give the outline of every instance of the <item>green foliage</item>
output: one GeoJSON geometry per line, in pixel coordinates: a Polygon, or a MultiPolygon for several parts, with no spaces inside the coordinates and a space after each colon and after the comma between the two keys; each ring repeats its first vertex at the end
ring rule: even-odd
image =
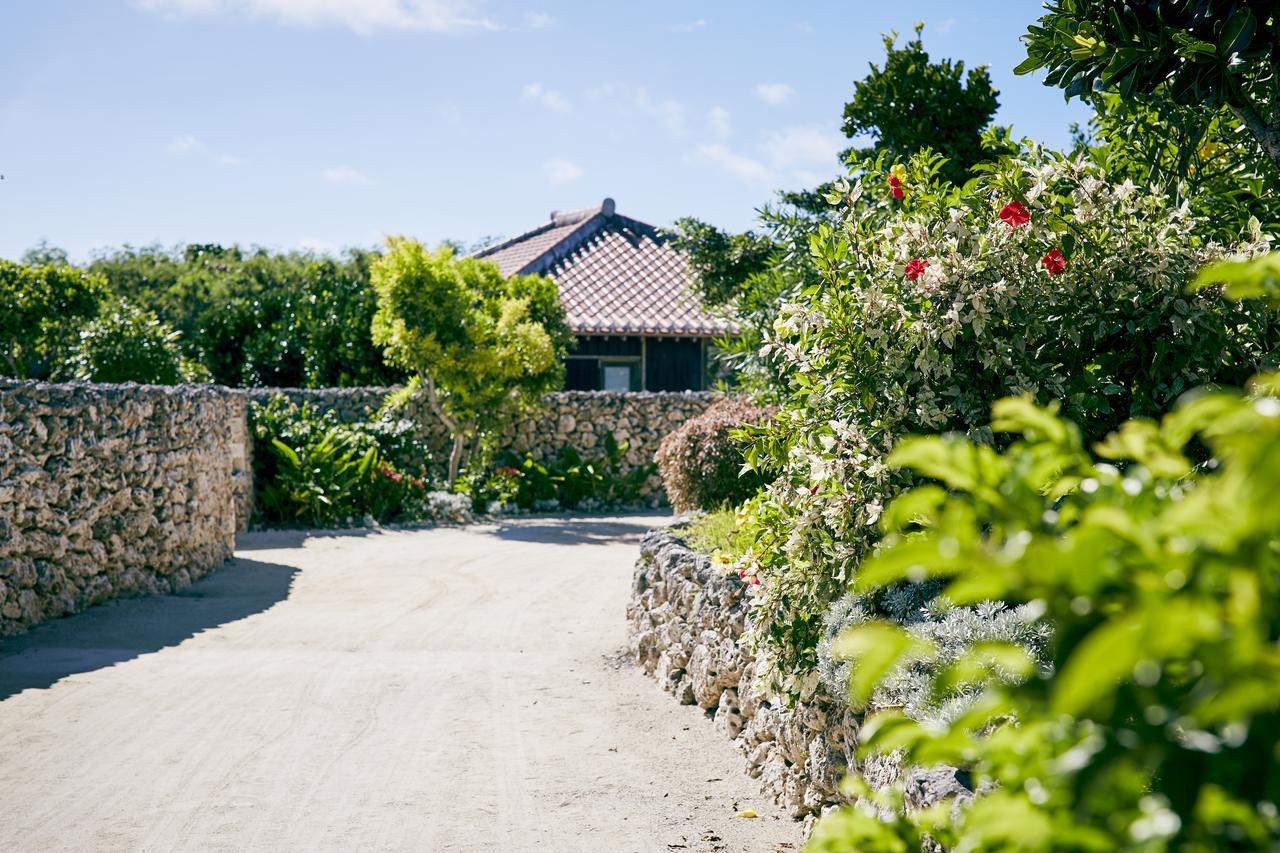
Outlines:
{"type": "Polygon", "coordinates": [[[854,95],[844,108],[843,130],[848,137],[870,136],[873,140],[871,147],[854,152],[860,158],[883,155],[891,160],[904,160],[927,148],[947,159],[940,173],[947,180],[958,185],[968,180],[973,166],[989,158],[981,138],[998,107],[998,92],[992,85],[986,65],[966,70],[963,61],[942,60],[934,63],[921,43],[922,23],[915,28],[916,37],[899,49],[894,32],[884,38],[886,57],[882,67],[872,64],[869,75],[855,84],[854,95]]]}
{"type": "Polygon", "coordinates": [[[692,548],[705,554],[731,550],[735,539],[734,535],[737,528],[736,510],[725,508],[699,515],[679,530],[680,534],[692,548]]]}
{"type": "Polygon", "coordinates": [[[0,260],[0,371],[9,376],[22,379],[64,379],[68,362],[77,343],[80,329],[86,321],[96,316],[106,293],[105,283],[100,276],[66,265],[29,266],[0,260]]]}
{"type": "Polygon", "coordinates": [[[495,265],[481,260],[456,258],[448,247],[430,253],[421,243],[405,238],[390,238],[386,252],[373,264],[372,279],[379,305],[373,321],[374,342],[384,347],[389,362],[421,377],[426,398],[455,437],[449,467],[449,483],[455,482],[465,447],[500,426],[514,414],[535,407],[546,393],[561,388],[564,371],[562,360],[571,340],[554,281],[541,276],[514,276],[505,280],[495,265]]]}
{"type": "MultiPolygon", "coordinates": [[[[908,491],[885,513],[885,544],[861,569],[853,584],[863,594],[907,584],[940,583],[944,601],[961,606],[996,600],[1025,607],[1051,629],[1051,639],[1037,656],[1015,642],[976,642],[963,654],[933,668],[929,684],[935,702],[965,694],[965,710],[943,723],[923,724],[897,708],[882,706],[862,726],[863,754],[898,752],[915,765],[965,768],[982,794],[971,802],[906,813],[901,789],[876,793],[855,782],[851,789],[884,808],[881,814],[850,808],[819,826],[810,849],[822,851],[919,850],[926,835],[950,850],[1252,850],[1272,848],[1280,836],[1280,778],[1274,771],[1280,749],[1280,468],[1280,374],[1257,378],[1250,396],[1216,390],[1193,393],[1161,420],[1131,419],[1095,448],[1101,462],[1088,453],[1079,427],[1023,396],[996,403],[991,430],[1016,436],[1004,453],[955,435],[902,441],[888,462],[944,484],[908,491]],[[1202,447],[1210,460],[1195,466],[1202,447]]],[[[864,703],[896,668],[936,659],[938,647],[887,621],[870,621],[843,636],[839,650],[853,660],[852,692],[864,703]]]]}
{"type": "Polygon", "coordinates": [[[593,510],[633,506],[640,503],[642,488],[655,469],[654,465],[646,464],[629,467],[626,463],[627,443],[618,443],[611,434],[606,434],[602,455],[586,456],[572,447],[563,447],[549,461],[537,462],[530,453],[521,456],[508,452],[500,454],[496,465],[486,466],[466,481],[466,488],[477,511],[485,511],[493,504],[514,506],[524,510],[577,509],[593,510]]]}
{"type": "Polygon", "coordinates": [[[1280,56],[1275,47],[1280,41],[1280,27],[1272,0],[1191,0],[1175,3],[1118,2],[1114,0],[1050,0],[1042,17],[1025,34],[1028,57],[1015,71],[1023,74],[1045,68],[1047,85],[1061,87],[1068,98],[1087,95],[1096,90],[1116,91],[1123,97],[1158,94],[1178,104],[1230,109],[1256,138],[1273,162],[1280,168],[1280,56]]]}
{"type": "Polygon", "coordinates": [[[815,664],[824,613],[878,539],[876,525],[889,499],[910,482],[884,461],[905,434],[954,430],[997,443],[984,426],[992,402],[1011,393],[1031,392],[1040,403],[1058,399],[1089,441],[1099,439],[1130,417],[1159,415],[1185,390],[1207,382],[1238,384],[1273,359],[1280,339],[1274,309],[1225,301],[1214,287],[1188,294],[1185,288],[1205,262],[1233,253],[1255,254],[1267,244],[1255,231],[1229,247],[1202,239],[1202,222],[1164,195],[1109,181],[1094,164],[1033,149],[980,169],[977,178],[961,189],[939,179],[937,158],[917,157],[901,171],[902,201],[886,193],[888,170],[883,160],[862,165],[865,176],[833,189],[844,219],[836,226],[820,225],[810,241],[810,262],[820,281],[795,291],[781,307],[765,353],[780,363],[785,405],[767,429],[757,431],[746,458],[757,469],[781,472],[751,507],[752,552],[742,568],[763,580],[756,598],[758,638],[779,663],[779,688],[799,692],[815,664]]]}
{"type": "Polygon", "coordinates": [[[769,237],[749,231],[738,234],[731,234],[693,217],[682,217],[673,224],[672,246],[687,256],[702,300],[707,306],[716,307],[726,305],[738,297],[747,281],[767,270],[777,247],[769,237]]]}
{"type": "Polygon", "coordinates": [[[112,293],[154,313],[180,332],[185,356],[206,366],[215,381],[229,386],[322,387],[396,384],[404,374],[387,366],[371,338],[370,328],[377,301],[368,278],[372,254],[355,250],[340,260],[299,253],[273,254],[261,249],[249,251],[234,247],[192,244],[171,252],[159,248],[125,249],[97,258],[89,268],[106,278],[112,293]]]}
{"type": "Polygon", "coordinates": [[[1113,94],[1098,94],[1088,98],[1096,111],[1089,123],[1089,139],[1081,151],[1100,165],[1115,181],[1130,180],[1138,185],[1157,187],[1178,203],[1187,202],[1215,239],[1226,240],[1243,231],[1251,218],[1267,223],[1280,223],[1280,171],[1236,117],[1227,108],[1211,109],[1181,105],[1160,94],[1125,99],[1113,94]]]}
{"type": "Polygon", "coordinates": [[[1247,260],[1237,261],[1224,261],[1209,265],[1200,271],[1192,285],[1193,289],[1210,288],[1221,285],[1223,294],[1228,298],[1237,300],[1261,299],[1274,307],[1280,307],[1280,253],[1272,252],[1247,260]]]}
{"type": "Polygon", "coordinates": [[[252,405],[250,417],[254,436],[254,478],[257,489],[256,516],[267,524],[333,525],[369,516],[381,521],[416,520],[427,516],[429,451],[416,437],[411,423],[382,420],[342,425],[329,413],[318,413],[306,405],[298,406],[281,397],[274,397],[267,405],[252,405]]]}
{"type": "Polygon", "coordinates": [[[110,306],[102,308],[99,316],[88,322],[80,333],[80,339],[70,362],[74,377],[80,380],[109,383],[130,382],[171,385],[208,379],[201,366],[185,361],[178,345],[180,334],[159,320],[154,314],[121,300],[110,306]]]}
{"type": "Polygon", "coordinates": [[[754,495],[769,482],[769,476],[754,470],[744,470],[743,441],[739,433],[744,427],[764,425],[774,412],[739,399],[725,399],[716,402],[704,412],[691,418],[662,439],[656,458],[668,499],[675,511],[711,510],[726,506],[736,506],[754,495]]]}

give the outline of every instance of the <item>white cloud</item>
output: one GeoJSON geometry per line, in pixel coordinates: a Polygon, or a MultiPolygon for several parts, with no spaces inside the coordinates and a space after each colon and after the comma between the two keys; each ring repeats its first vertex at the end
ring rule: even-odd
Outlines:
{"type": "Polygon", "coordinates": [[[762,147],[773,167],[781,169],[805,166],[824,166],[833,168],[837,165],[839,152],[847,145],[847,139],[837,134],[815,126],[803,127],[790,127],[765,134],[762,147]]]}
{"type": "Polygon", "coordinates": [[[955,17],[949,17],[941,22],[936,28],[939,33],[944,34],[950,33],[958,21],[955,17]]]}
{"type": "Polygon", "coordinates": [[[526,102],[533,102],[557,112],[564,113],[570,111],[571,105],[567,98],[558,90],[544,88],[540,82],[534,82],[524,86],[521,93],[521,101],[526,102]]]}
{"type": "Polygon", "coordinates": [[[613,107],[621,116],[628,117],[637,115],[659,122],[673,138],[683,136],[687,130],[686,107],[681,101],[669,98],[655,98],[645,88],[606,83],[587,90],[586,99],[593,102],[605,103],[613,107]]]}
{"type": "Polygon", "coordinates": [[[340,186],[368,186],[371,182],[369,176],[363,172],[350,166],[343,165],[322,169],[321,176],[325,182],[340,186]]]}
{"type": "Polygon", "coordinates": [[[543,170],[546,177],[552,184],[562,184],[576,181],[583,177],[584,173],[583,169],[572,161],[560,158],[547,159],[543,164],[543,170]]]}
{"type": "Polygon", "coordinates": [[[704,19],[697,19],[698,20],[673,25],[670,29],[674,32],[681,33],[689,33],[706,27],[708,22],[704,19]]]}
{"type": "Polygon", "coordinates": [[[549,27],[554,23],[554,19],[548,14],[541,12],[527,12],[524,17],[525,22],[527,26],[533,29],[544,29],[549,27]]]}
{"type": "Polygon", "coordinates": [[[782,83],[761,83],[754,88],[754,93],[759,100],[771,106],[779,106],[786,102],[794,93],[794,89],[789,85],[782,83]]]}
{"type": "Polygon", "coordinates": [[[441,32],[474,28],[497,28],[491,20],[473,14],[471,0],[135,0],[135,5],[141,9],[177,17],[231,13],[273,19],[284,25],[309,27],[340,26],[362,34],[385,30],[411,30],[441,32]]]}
{"type": "Polygon", "coordinates": [[[793,29],[797,32],[805,34],[811,34],[815,32],[815,28],[809,21],[800,21],[793,24],[793,29]]]}
{"type": "Polygon", "coordinates": [[[764,186],[772,186],[776,180],[775,173],[769,167],[757,160],[733,151],[723,144],[701,145],[696,152],[697,159],[702,162],[714,166],[731,175],[747,183],[764,186]]]}
{"type": "Polygon", "coordinates": [[[339,247],[331,242],[315,238],[305,237],[298,241],[298,248],[303,251],[321,255],[335,256],[339,254],[339,247]]]}
{"type": "Polygon", "coordinates": [[[732,135],[732,125],[731,114],[726,108],[719,106],[715,106],[709,110],[707,117],[707,121],[712,133],[721,138],[726,138],[732,135]]]}
{"type": "Polygon", "coordinates": [[[204,150],[204,145],[197,137],[190,135],[181,135],[176,137],[166,146],[166,150],[172,154],[183,155],[197,153],[204,150]]]}
{"type": "Polygon", "coordinates": [[[220,165],[230,167],[242,165],[244,162],[243,158],[234,155],[222,154],[215,157],[215,161],[220,165]]]}

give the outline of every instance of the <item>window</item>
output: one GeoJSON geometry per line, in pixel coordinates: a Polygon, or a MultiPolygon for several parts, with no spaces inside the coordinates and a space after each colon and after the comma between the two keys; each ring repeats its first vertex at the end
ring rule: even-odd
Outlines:
{"type": "Polygon", "coordinates": [[[614,392],[623,392],[632,390],[634,365],[629,363],[621,364],[606,364],[602,365],[603,390],[614,392]]]}

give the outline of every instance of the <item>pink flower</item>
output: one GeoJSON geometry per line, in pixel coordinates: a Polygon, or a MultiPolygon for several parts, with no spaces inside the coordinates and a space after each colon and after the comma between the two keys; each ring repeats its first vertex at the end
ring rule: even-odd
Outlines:
{"type": "Polygon", "coordinates": [[[1058,248],[1054,248],[1048,253],[1042,257],[1040,262],[1045,268],[1050,276],[1056,276],[1062,274],[1066,267],[1066,259],[1058,248]]]}
{"type": "Polygon", "coordinates": [[[911,260],[906,264],[904,272],[908,279],[914,281],[918,279],[929,265],[927,260],[916,258],[911,260]]]}
{"type": "Polygon", "coordinates": [[[999,212],[999,218],[1012,228],[1017,228],[1026,225],[1030,220],[1030,216],[1028,212],[1022,204],[1016,201],[1005,205],[999,212]]]}

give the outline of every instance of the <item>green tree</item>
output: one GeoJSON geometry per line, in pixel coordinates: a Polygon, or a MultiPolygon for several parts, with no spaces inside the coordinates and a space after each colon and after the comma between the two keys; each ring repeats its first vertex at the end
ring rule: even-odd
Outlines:
{"type": "Polygon", "coordinates": [[[37,379],[58,378],[75,348],[81,326],[98,313],[100,303],[106,296],[105,281],[99,276],[71,266],[31,266],[0,260],[0,370],[14,378],[37,379]]]}
{"type": "Polygon", "coordinates": [[[99,316],[89,321],[80,333],[79,342],[69,364],[76,379],[106,383],[133,382],[170,385],[207,378],[207,373],[201,368],[186,361],[178,344],[181,334],[164,323],[152,312],[146,311],[121,300],[100,312],[99,316]]]}
{"type": "Polygon", "coordinates": [[[1157,187],[1179,204],[1185,201],[1207,226],[1203,233],[1226,243],[1247,230],[1250,217],[1264,223],[1280,222],[1280,172],[1257,142],[1227,108],[1209,109],[1179,104],[1160,94],[1124,98],[1114,93],[1094,93],[1086,97],[1095,110],[1080,150],[1104,168],[1112,180],[1130,179],[1136,185],[1157,187]]]}
{"type": "Polygon", "coordinates": [[[370,326],[377,302],[368,275],[374,253],[355,249],[339,259],[294,252],[280,253],[207,244],[192,244],[171,252],[157,247],[127,248],[96,259],[90,268],[105,275],[114,293],[155,314],[181,332],[185,356],[206,365],[217,382],[233,386],[315,387],[396,384],[404,375],[387,365],[371,339],[370,326]]]}
{"type": "Polygon", "coordinates": [[[433,410],[454,437],[448,468],[449,485],[455,484],[463,456],[481,437],[501,426],[511,414],[534,407],[545,394],[562,387],[564,370],[562,360],[571,339],[554,281],[541,276],[514,276],[505,280],[494,264],[469,258],[457,259],[449,246],[432,252],[415,240],[398,237],[389,239],[386,251],[372,265],[372,280],[379,304],[373,322],[373,340],[384,348],[389,361],[414,375],[433,410]]]}
{"type": "Polygon", "coordinates": [[[1061,87],[1068,97],[1083,97],[1100,90],[1118,92],[1123,98],[1157,94],[1176,103],[1214,110],[1226,106],[1251,134],[1276,166],[1280,167],[1280,28],[1274,0],[1186,0],[1182,2],[1137,2],[1133,0],[1050,0],[1043,15],[1024,35],[1028,56],[1014,71],[1020,74],[1047,69],[1046,85],[1061,87]]]}
{"type": "Polygon", "coordinates": [[[694,217],[683,217],[676,220],[670,233],[673,247],[685,254],[702,300],[707,306],[721,306],[733,300],[746,280],[768,269],[777,246],[768,236],[749,231],[737,234],[725,231],[694,217]]]}
{"type": "Polygon", "coordinates": [[[986,65],[966,70],[964,61],[932,61],[921,40],[923,22],[915,27],[916,37],[899,49],[895,32],[884,37],[886,56],[883,66],[871,65],[868,76],[855,83],[853,98],[844,106],[843,132],[849,137],[871,136],[872,146],[849,153],[859,158],[883,154],[891,160],[904,160],[927,147],[947,159],[941,175],[954,184],[963,184],[971,175],[972,166],[989,158],[983,144],[983,131],[989,126],[998,107],[998,91],[993,87],[986,65]]]}

